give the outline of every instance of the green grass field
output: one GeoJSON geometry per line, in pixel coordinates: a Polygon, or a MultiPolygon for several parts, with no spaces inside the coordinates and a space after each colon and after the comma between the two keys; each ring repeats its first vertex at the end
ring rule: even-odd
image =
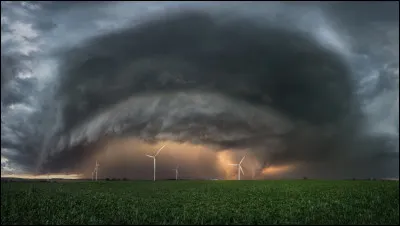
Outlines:
{"type": "Polygon", "coordinates": [[[180,181],[134,182],[130,181],[106,182],[81,182],[49,183],[31,182],[27,183],[15,182],[1,184],[1,224],[8,224],[248,224],[395,224],[399,225],[399,181],[332,181],[294,180],[292,181],[180,181]]]}

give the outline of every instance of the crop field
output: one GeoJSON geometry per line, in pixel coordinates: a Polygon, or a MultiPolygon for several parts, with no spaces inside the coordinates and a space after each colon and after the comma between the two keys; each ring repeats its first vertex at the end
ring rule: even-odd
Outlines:
{"type": "Polygon", "coordinates": [[[365,224],[399,224],[399,181],[331,181],[293,180],[289,181],[141,181],[134,182],[130,181],[44,183],[36,182],[10,182],[1,184],[1,224],[8,224],[246,224],[365,224]]]}

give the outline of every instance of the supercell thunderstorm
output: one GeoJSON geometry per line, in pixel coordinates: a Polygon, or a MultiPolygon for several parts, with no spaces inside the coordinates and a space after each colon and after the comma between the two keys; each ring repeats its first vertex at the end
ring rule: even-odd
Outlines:
{"type": "Polygon", "coordinates": [[[249,150],[265,165],[299,164],[295,174],[325,177],[398,177],[399,161],[398,155],[399,109],[398,95],[399,41],[398,2],[374,3],[230,3],[136,3],[132,2],[110,3],[48,3],[2,2],[1,75],[1,110],[2,116],[1,139],[2,172],[48,172],[73,171],[73,167],[93,155],[96,149],[89,147],[106,139],[132,138],[148,142],[172,141],[206,146],[215,150],[249,150]]]}

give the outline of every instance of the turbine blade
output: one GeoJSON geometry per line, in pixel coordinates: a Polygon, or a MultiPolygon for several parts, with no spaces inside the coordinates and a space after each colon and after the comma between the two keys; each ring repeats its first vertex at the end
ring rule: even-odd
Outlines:
{"type": "Polygon", "coordinates": [[[239,168],[243,175],[244,175],[244,172],[241,166],[239,166],[239,168]]]}
{"type": "Polygon", "coordinates": [[[154,156],[148,155],[147,154],[145,155],[151,158],[154,158],[154,156]]]}
{"type": "Polygon", "coordinates": [[[244,156],[241,160],[239,164],[241,164],[245,158],[247,156],[244,156]]]}
{"type": "Polygon", "coordinates": [[[229,164],[227,165],[237,166],[239,164],[229,164]]]}
{"type": "Polygon", "coordinates": [[[160,151],[167,145],[163,145],[157,152],[155,155],[156,157],[160,152],[160,151]]]}

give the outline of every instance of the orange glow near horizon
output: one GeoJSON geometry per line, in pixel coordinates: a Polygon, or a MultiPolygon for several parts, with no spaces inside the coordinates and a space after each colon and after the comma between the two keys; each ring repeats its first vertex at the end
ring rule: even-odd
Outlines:
{"type": "Polygon", "coordinates": [[[284,173],[293,169],[295,167],[292,165],[283,165],[279,166],[272,166],[266,167],[261,171],[262,175],[267,176],[273,176],[278,175],[284,173]]]}
{"type": "Polygon", "coordinates": [[[82,175],[80,174],[44,174],[40,175],[26,174],[9,174],[3,175],[2,173],[1,177],[4,178],[10,178],[29,179],[82,179],[82,175]]]}
{"type": "Polygon", "coordinates": [[[218,165],[220,169],[224,172],[224,179],[226,179],[231,180],[236,178],[234,174],[232,173],[234,169],[236,168],[228,164],[233,164],[232,154],[231,153],[227,151],[222,151],[224,152],[219,152],[216,154],[217,158],[218,165]]]}
{"type": "Polygon", "coordinates": [[[159,178],[164,179],[173,174],[171,169],[179,165],[181,170],[180,175],[185,178],[217,178],[227,180],[237,180],[237,167],[230,165],[238,163],[243,156],[247,156],[242,165],[244,172],[241,179],[262,179],[268,176],[279,176],[293,169],[295,165],[284,165],[272,166],[263,168],[256,155],[249,150],[224,150],[218,151],[209,146],[186,143],[182,143],[171,141],[163,141],[155,143],[149,143],[133,138],[117,138],[115,139],[105,139],[95,147],[94,154],[91,158],[86,159],[74,168],[71,168],[71,174],[66,173],[62,174],[44,174],[40,175],[30,174],[14,174],[0,175],[4,178],[39,179],[50,179],[54,178],[65,179],[77,179],[90,178],[97,160],[100,164],[99,179],[103,179],[109,177],[126,177],[132,179],[143,179],[152,176],[152,160],[145,156],[148,154],[153,155],[162,145],[166,145],[158,157],[157,164],[160,174],[159,178]]]}
{"type": "MultiPolygon", "coordinates": [[[[141,165],[145,163],[148,170],[152,172],[152,161],[146,157],[147,154],[151,155],[155,153],[162,145],[166,145],[158,157],[158,164],[170,165],[171,168],[179,165],[186,173],[187,177],[200,178],[216,178],[228,180],[237,180],[237,168],[228,164],[232,164],[239,160],[246,154],[246,158],[242,165],[246,171],[244,177],[255,179],[257,176],[255,172],[261,169],[260,165],[256,157],[248,150],[225,150],[219,151],[215,150],[211,147],[199,144],[194,144],[186,142],[182,143],[171,141],[162,141],[150,144],[144,141],[129,137],[125,138],[110,139],[104,142],[100,149],[88,165],[90,166],[85,170],[85,175],[89,175],[95,163],[95,158],[106,164],[117,164],[117,162],[124,164],[141,165]],[[110,155],[112,149],[114,154],[110,155]]],[[[103,170],[105,166],[103,163],[103,170]]]]}
{"type": "Polygon", "coordinates": [[[168,177],[169,169],[173,173],[171,169],[179,165],[180,169],[180,176],[190,178],[212,178],[219,177],[222,172],[215,170],[218,168],[216,156],[216,151],[211,147],[199,144],[194,144],[187,142],[176,142],[169,140],[150,143],[134,138],[127,137],[125,138],[119,138],[104,140],[102,144],[97,147],[96,154],[85,162],[78,170],[88,177],[93,170],[96,160],[99,160],[101,171],[99,177],[102,178],[108,170],[118,166],[121,170],[125,165],[128,170],[127,177],[145,179],[148,175],[152,175],[153,167],[152,168],[153,160],[145,156],[155,154],[160,147],[165,146],[157,157],[157,164],[158,172],[163,172],[158,178],[168,177]]]}

